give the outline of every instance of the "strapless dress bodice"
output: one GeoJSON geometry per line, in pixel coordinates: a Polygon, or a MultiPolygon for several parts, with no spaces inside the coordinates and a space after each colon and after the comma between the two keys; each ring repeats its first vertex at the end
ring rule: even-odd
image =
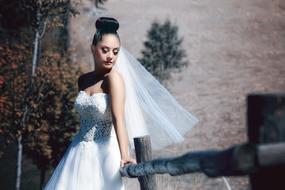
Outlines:
{"type": "Polygon", "coordinates": [[[80,126],[79,135],[82,141],[91,141],[93,140],[97,142],[102,142],[108,139],[112,135],[114,135],[114,132],[112,118],[110,102],[109,98],[109,94],[100,92],[95,94],[89,95],[84,91],[79,91],[79,93],[75,100],[74,104],[76,112],[78,112],[80,117],[80,126]]]}
{"type": "Polygon", "coordinates": [[[49,180],[43,190],[125,190],[122,178],[120,174],[120,164],[121,156],[118,142],[112,121],[111,113],[110,98],[109,94],[103,93],[97,93],[90,96],[84,91],[80,91],[74,101],[74,107],[80,118],[80,129],[71,142],[49,180]]]}

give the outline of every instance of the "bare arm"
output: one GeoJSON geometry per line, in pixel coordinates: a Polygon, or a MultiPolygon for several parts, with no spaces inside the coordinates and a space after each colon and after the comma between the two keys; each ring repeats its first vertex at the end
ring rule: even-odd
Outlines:
{"type": "Polygon", "coordinates": [[[113,70],[112,70],[108,76],[109,90],[110,91],[111,103],[112,114],[114,126],[116,133],[120,150],[121,156],[121,166],[126,163],[129,162],[136,163],[134,162],[136,161],[129,157],[129,150],[128,152],[129,144],[127,132],[125,125],[124,115],[125,99],[125,86],[124,81],[121,75],[117,71],[113,70]]]}

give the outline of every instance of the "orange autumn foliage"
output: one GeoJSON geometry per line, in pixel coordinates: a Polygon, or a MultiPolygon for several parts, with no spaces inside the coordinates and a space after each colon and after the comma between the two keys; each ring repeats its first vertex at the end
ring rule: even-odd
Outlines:
{"type": "MultiPolygon", "coordinates": [[[[47,169],[57,164],[75,132],[78,130],[78,119],[75,115],[73,105],[77,92],[77,78],[81,72],[75,67],[69,59],[69,55],[62,56],[56,52],[47,52],[43,53],[39,61],[39,65],[36,70],[37,75],[35,79],[32,93],[28,97],[26,93],[29,80],[28,76],[31,69],[29,65],[31,58],[28,50],[24,47],[19,45],[11,47],[1,45],[0,63],[2,64],[0,71],[0,104],[1,116],[0,137],[4,140],[6,145],[11,142],[15,142],[20,130],[23,136],[24,154],[31,158],[40,170],[43,168],[47,169]],[[21,121],[23,114],[23,108],[24,100],[28,101],[29,114],[25,127],[22,126],[21,121]]],[[[0,151],[3,151],[4,146],[1,147],[0,151]]]]}

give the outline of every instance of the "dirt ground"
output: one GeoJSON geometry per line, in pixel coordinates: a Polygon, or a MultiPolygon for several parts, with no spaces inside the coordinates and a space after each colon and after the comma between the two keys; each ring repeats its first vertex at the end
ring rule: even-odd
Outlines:
{"type": "MultiPolygon", "coordinates": [[[[147,31],[154,20],[163,21],[168,18],[179,27],[179,35],[184,38],[183,47],[187,52],[189,66],[180,73],[173,75],[173,79],[169,83],[170,91],[185,108],[198,117],[200,121],[187,136],[187,141],[179,148],[179,152],[183,152],[199,150],[225,148],[237,143],[246,142],[246,95],[255,92],[285,92],[285,65],[284,61],[285,53],[285,2],[281,0],[252,0],[248,1],[234,0],[179,0],[175,1],[167,0],[158,0],[154,1],[148,0],[108,0],[100,10],[95,9],[91,4],[87,3],[79,8],[82,13],[77,17],[71,19],[70,27],[71,31],[71,44],[75,51],[73,59],[86,66],[86,72],[94,68],[90,51],[90,44],[95,30],[94,21],[100,16],[112,16],[118,19],[120,23],[119,33],[124,47],[136,56],[140,58],[147,31]]],[[[209,190],[222,190],[227,189],[222,178],[210,179],[201,174],[172,177],[168,175],[161,175],[157,177],[159,189],[168,190],[178,189],[209,190]]],[[[249,190],[247,177],[232,177],[227,179],[233,190],[249,190]]],[[[124,179],[127,189],[138,189],[138,182],[133,179],[124,179]]],[[[172,152],[175,148],[164,152],[172,152]]]]}

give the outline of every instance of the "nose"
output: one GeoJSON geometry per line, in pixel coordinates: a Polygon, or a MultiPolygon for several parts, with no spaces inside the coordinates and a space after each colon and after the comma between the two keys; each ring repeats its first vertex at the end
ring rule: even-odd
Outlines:
{"type": "Polygon", "coordinates": [[[112,52],[109,52],[107,56],[107,59],[108,61],[113,59],[114,55],[112,52]]]}

